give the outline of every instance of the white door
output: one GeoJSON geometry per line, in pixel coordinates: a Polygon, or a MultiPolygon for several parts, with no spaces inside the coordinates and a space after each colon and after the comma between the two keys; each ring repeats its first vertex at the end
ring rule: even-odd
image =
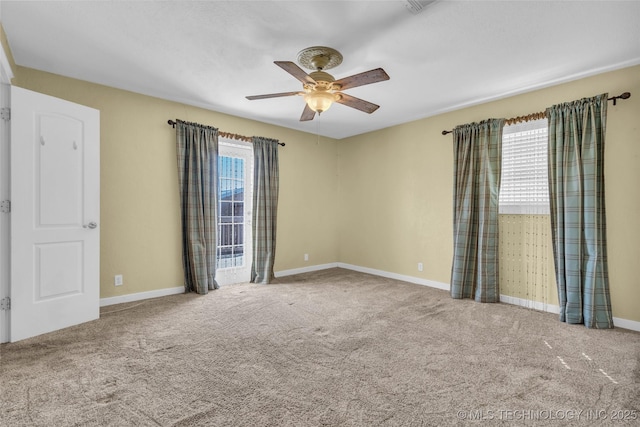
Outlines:
{"type": "Polygon", "coordinates": [[[249,282],[250,278],[252,255],[252,235],[251,231],[252,211],[253,165],[253,155],[252,146],[248,143],[244,144],[239,141],[221,140],[219,147],[218,166],[218,232],[217,261],[216,280],[221,286],[229,284],[249,282]]]}
{"type": "Polygon", "coordinates": [[[94,109],[13,86],[11,92],[11,211],[11,293],[10,338],[12,342],[99,318],[99,119],[99,111],[94,109]]]}

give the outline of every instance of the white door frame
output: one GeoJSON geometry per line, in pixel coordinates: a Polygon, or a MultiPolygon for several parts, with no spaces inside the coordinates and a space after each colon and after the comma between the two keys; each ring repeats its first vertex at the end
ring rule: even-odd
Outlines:
{"type": "Polygon", "coordinates": [[[252,220],[253,178],[253,148],[251,143],[224,138],[220,138],[219,145],[219,155],[224,156],[241,158],[246,161],[245,168],[245,189],[244,194],[245,198],[244,215],[244,267],[221,268],[219,265],[216,274],[216,281],[221,286],[238,283],[249,282],[251,274],[252,250],[252,220]]]}
{"type": "MultiPolygon", "coordinates": [[[[14,76],[3,45],[0,42],[0,110],[2,114],[0,118],[0,201],[10,200],[10,124],[9,120],[10,114],[10,84],[14,76]]],[[[9,342],[10,315],[8,302],[10,295],[10,214],[0,212],[0,301],[4,301],[0,310],[0,343],[9,342]]]]}

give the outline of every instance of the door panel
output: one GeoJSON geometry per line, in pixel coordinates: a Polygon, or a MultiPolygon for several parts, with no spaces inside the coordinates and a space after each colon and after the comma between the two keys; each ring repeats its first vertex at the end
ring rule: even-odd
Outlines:
{"type": "Polygon", "coordinates": [[[66,101],[12,86],[11,155],[11,185],[12,203],[11,246],[11,310],[10,341],[15,341],[99,318],[99,227],[88,227],[91,222],[99,223],[99,111],[66,101]]]}
{"type": "Polygon", "coordinates": [[[39,139],[35,148],[36,162],[36,197],[37,226],[41,228],[67,226],[81,226],[83,208],[84,204],[82,188],[83,163],[82,148],[79,144],[82,138],[82,122],[76,119],[48,114],[36,114],[36,125],[39,132],[39,139]]]}
{"type": "Polygon", "coordinates": [[[79,294],[83,292],[82,270],[83,246],[83,242],[66,242],[62,243],[56,243],[38,244],[34,245],[35,249],[35,266],[34,301],[37,302],[50,298],[79,294]]]}

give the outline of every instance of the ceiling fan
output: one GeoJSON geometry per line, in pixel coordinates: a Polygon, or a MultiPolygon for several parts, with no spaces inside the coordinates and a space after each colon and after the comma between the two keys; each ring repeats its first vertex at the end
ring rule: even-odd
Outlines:
{"type": "Polygon", "coordinates": [[[299,95],[303,96],[306,102],[300,121],[308,121],[313,119],[316,113],[320,114],[325,111],[335,102],[345,105],[370,114],[380,107],[376,104],[342,93],[342,90],[374,83],[386,80],[390,78],[382,68],[375,69],[337,80],[325,71],[341,64],[343,57],[337,50],[322,46],[315,46],[304,49],[298,53],[297,61],[304,67],[315,71],[308,74],[292,61],[274,61],[274,63],[299,80],[303,85],[303,91],[278,93],[252,96],[246,96],[247,99],[252,100],[299,95]]]}

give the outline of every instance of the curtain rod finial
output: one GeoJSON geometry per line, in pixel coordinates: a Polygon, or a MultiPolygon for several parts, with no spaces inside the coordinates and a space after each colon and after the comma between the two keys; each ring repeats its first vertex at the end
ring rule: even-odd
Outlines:
{"type": "Polygon", "coordinates": [[[609,98],[607,99],[613,101],[613,106],[617,105],[616,101],[619,99],[626,99],[630,98],[631,95],[630,92],[625,92],[620,95],[609,98]]]}

